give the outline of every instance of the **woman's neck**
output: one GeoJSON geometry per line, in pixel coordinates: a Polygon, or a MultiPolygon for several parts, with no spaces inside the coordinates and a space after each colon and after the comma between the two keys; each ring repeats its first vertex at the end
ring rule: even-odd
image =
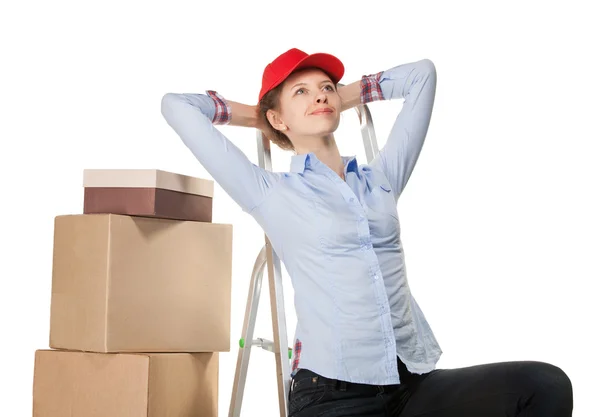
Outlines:
{"type": "Polygon", "coordinates": [[[344,164],[332,133],[329,137],[323,138],[318,138],[306,139],[299,141],[302,144],[296,146],[296,154],[303,154],[314,153],[317,158],[331,169],[343,179],[345,180],[344,164]]]}

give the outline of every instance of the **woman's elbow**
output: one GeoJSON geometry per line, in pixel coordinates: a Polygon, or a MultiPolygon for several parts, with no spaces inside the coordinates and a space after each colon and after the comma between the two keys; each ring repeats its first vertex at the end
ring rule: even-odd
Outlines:
{"type": "Polygon", "coordinates": [[[424,59],[422,59],[421,62],[424,68],[433,73],[436,73],[436,70],[434,62],[430,59],[426,58],[424,59]]]}
{"type": "Polygon", "coordinates": [[[166,93],[161,100],[161,113],[166,120],[169,120],[173,113],[173,109],[174,105],[177,101],[177,95],[173,93],[166,93]]]}

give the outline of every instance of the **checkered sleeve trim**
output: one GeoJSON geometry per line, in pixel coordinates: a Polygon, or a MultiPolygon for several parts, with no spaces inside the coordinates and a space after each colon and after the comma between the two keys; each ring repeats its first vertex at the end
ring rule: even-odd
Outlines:
{"type": "Polygon", "coordinates": [[[299,365],[300,355],[302,347],[302,344],[300,340],[296,339],[294,347],[294,354],[292,364],[292,368],[291,370],[292,372],[298,369],[299,365]]]}
{"type": "Polygon", "coordinates": [[[361,79],[361,92],[360,96],[362,105],[363,104],[384,99],[383,93],[379,81],[383,72],[383,71],[375,74],[367,75],[363,75],[361,79]]]}
{"type": "Polygon", "coordinates": [[[224,125],[228,124],[231,120],[232,114],[231,107],[225,99],[219,94],[217,92],[212,90],[208,90],[207,95],[212,98],[215,104],[215,114],[213,118],[212,123],[216,125],[224,125]]]}

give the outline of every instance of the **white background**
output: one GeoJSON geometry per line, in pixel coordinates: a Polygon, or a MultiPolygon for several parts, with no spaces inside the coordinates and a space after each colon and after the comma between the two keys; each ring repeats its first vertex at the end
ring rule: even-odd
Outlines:
{"type": "MultiPolygon", "coordinates": [[[[31,416],[34,351],[48,346],[54,216],[83,212],[82,171],[87,168],[156,168],[199,177],[210,178],[160,115],[160,100],[165,93],[216,90],[229,99],[255,105],[264,65],[291,47],[335,54],[347,65],[343,83],[404,63],[429,57],[437,67],[438,81],[435,108],[422,154],[398,206],[410,285],[444,351],[437,368],[454,368],[499,361],[538,360],[558,365],[572,378],[576,417],[596,415],[598,408],[598,293],[600,134],[597,124],[599,87],[598,23],[590,2],[507,1],[499,2],[464,1],[374,2],[270,1],[159,2],[155,1],[22,1],[3,4],[0,10],[1,73],[0,80],[1,281],[0,402],[3,416],[31,416]]],[[[227,416],[250,274],[264,238],[260,229],[217,185],[214,203],[214,222],[234,224],[231,352],[221,354],[219,412],[227,416]]],[[[243,414],[276,416],[278,412],[273,354],[253,349],[243,414]]],[[[355,154],[365,163],[355,112],[345,112],[336,138],[342,154],[355,154]]],[[[372,103],[371,109],[380,146],[384,144],[402,101],[372,103]]],[[[254,130],[231,126],[219,128],[258,164],[254,130]]],[[[260,307],[256,336],[272,337],[267,293],[260,307]]],[[[295,318],[286,274],[288,337],[292,337],[295,318]]],[[[275,170],[288,170],[290,154],[274,151],[275,170]]]]}

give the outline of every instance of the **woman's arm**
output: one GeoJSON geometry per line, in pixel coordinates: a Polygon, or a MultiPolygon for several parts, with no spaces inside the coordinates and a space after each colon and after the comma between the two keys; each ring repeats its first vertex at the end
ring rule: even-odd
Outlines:
{"type": "Polygon", "coordinates": [[[261,203],[271,187],[279,180],[280,175],[263,169],[252,163],[243,152],[219,131],[214,125],[229,125],[255,127],[258,113],[255,107],[228,101],[212,90],[205,94],[184,94],[168,93],[163,96],[161,103],[161,112],[166,121],[175,131],[201,164],[230,197],[246,212],[250,212],[261,203]]]}
{"type": "Polygon", "coordinates": [[[255,105],[253,106],[240,103],[229,100],[227,100],[231,110],[231,119],[228,124],[233,126],[237,126],[253,128],[258,128],[259,125],[258,121],[259,117],[258,112],[258,106],[255,105]]]}
{"type": "Polygon", "coordinates": [[[427,58],[419,61],[400,65],[383,72],[362,78],[361,91],[361,99],[363,103],[371,101],[404,98],[403,106],[391,130],[389,137],[377,156],[373,160],[370,165],[379,167],[385,174],[391,186],[397,201],[408,181],[419,157],[429,126],[434,104],[437,79],[436,69],[432,61],[427,58]]]}
{"type": "Polygon", "coordinates": [[[361,79],[350,84],[342,86],[338,88],[338,94],[340,95],[342,103],[342,112],[355,107],[361,103],[361,79]]]}

